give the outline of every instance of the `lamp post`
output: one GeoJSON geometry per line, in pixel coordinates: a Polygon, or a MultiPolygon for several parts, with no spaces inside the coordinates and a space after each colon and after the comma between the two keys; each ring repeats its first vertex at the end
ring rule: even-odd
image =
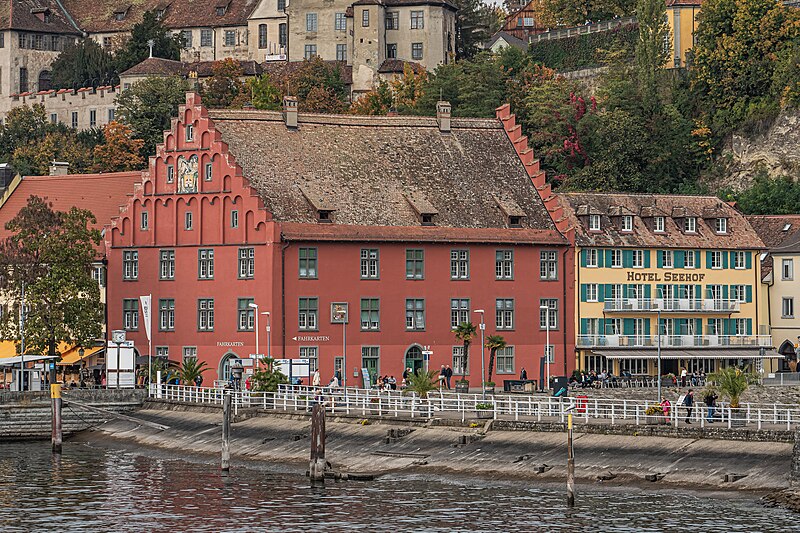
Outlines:
{"type": "Polygon", "coordinates": [[[254,310],[254,316],[255,324],[254,322],[255,336],[255,363],[256,369],[258,369],[259,363],[259,338],[258,315],[258,304],[251,302],[247,305],[254,310]]]}
{"type": "Polygon", "coordinates": [[[540,311],[545,311],[546,335],[546,343],[544,352],[546,361],[545,360],[546,378],[544,390],[547,391],[550,387],[550,373],[549,369],[550,365],[550,351],[549,353],[550,345],[550,319],[549,321],[550,313],[550,308],[547,304],[543,306],[540,306],[540,311]]]}
{"type": "Polygon", "coordinates": [[[267,335],[267,358],[271,360],[271,313],[268,311],[260,313],[263,315],[266,315],[267,319],[266,331],[267,335]]]}
{"type": "Polygon", "coordinates": [[[479,313],[481,318],[480,324],[481,340],[481,383],[482,399],[485,400],[485,377],[484,354],[485,345],[484,336],[485,328],[484,315],[485,311],[482,309],[473,310],[475,313],[479,313]]]}
{"type": "Polygon", "coordinates": [[[661,391],[661,363],[662,365],[661,356],[661,311],[660,306],[657,310],[657,378],[656,376],[657,384],[657,402],[662,402],[661,391]]]}

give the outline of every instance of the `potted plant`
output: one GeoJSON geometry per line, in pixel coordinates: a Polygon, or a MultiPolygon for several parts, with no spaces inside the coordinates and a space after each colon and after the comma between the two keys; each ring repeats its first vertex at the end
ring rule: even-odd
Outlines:
{"type": "Polygon", "coordinates": [[[429,392],[437,389],[437,387],[433,380],[438,371],[432,370],[427,371],[420,368],[415,373],[410,375],[407,379],[407,385],[403,392],[405,394],[415,393],[421,398],[427,398],[429,392]]]}
{"type": "Polygon", "coordinates": [[[740,426],[745,425],[745,411],[740,408],[740,403],[741,397],[753,381],[757,380],[756,376],[736,367],[727,367],[708,375],[708,382],[712,384],[707,387],[729,401],[731,425],[740,426]]]}
{"type": "Polygon", "coordinates": [[[483,384],[485,392],[488,393],[494,394],[495,390],[494,391],[495,385],[496,385],[494,381],[487,381],[483,383],[483,384]]]}
{"type": "Polygon", "coordinates": [[[476,418],[493,418],[493,413],[494,407],[493,403],[488,402],[476,403],[476,418]]]}
{"type": "Polygon", "coordinates": [[[645,414],[648,418],[647,419],[647,424],[657,424],[662,425],[668,423],[664,415],[664,411],[662,405],[649,405],[645,410],[645,414]],[[653,420],[649,417],[655,417],[655,420],[653,420]]]}
{"type": "Polygon", "coordinates": [[[473,339],[476,334],[477,330],[476,326],[470,322],[463,322],[452,330],[457,340],[461,341],[463,346],[463,359],[461,369],[461,378],[456,384],[456,392],[468,392],[469,388],[469,382],[464,378],[469,367],[468,364],[468,360],[469,348],[473,339]]]}
{"type": "Polygon", "coordinates": [[[677,379],[676,375],[672,373],[668,373],[661,377],[661,383],[662,387],[664,386],[671,387],[677,385],[677,379]]]}

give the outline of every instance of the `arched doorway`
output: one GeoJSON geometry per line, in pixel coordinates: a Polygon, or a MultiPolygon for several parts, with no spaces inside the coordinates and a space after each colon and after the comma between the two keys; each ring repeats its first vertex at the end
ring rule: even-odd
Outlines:
{"type": "Polygon", "coordinates": [[[794,345],[791,341],[787,339],[782,343],[778,349],[778,354],[785,356],[781,361],[781,371],[793,371],[792,366],[796,368],[795,364],[789,366],[789,362],[797,362],[797,357],[794,345]]]}
{"type": "Polygon", "coordinates": [[[424,367],[423,355],[420,345],[412,345],[406,350],[405,357],[405,368],[411,368],[412,372],[415,373],[420,369],[424,367]]]}
{"type": "Polygon", "coordinates": [[[219,365],[218,374],[219,380],[224,381],[229,381],[231,377],[231,365],[234,359],[241,359],[238,355],[231,351],[224,353],[221,359],[219,365]]]}
{"type": "Polygon", "coordinates": [[[39,91],[50,90],[52,85],[52,77],[51,72],[47,70],[42,70],[39,75],[37,87],[39,91]]]}

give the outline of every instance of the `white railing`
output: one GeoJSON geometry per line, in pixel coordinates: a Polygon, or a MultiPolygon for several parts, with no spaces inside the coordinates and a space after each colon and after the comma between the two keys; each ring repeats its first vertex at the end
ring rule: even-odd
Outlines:
{"type": "Polygon", "coordinates": [[[624,18],[615,19],[592,24],[553,30],[529,36],[529,44],[538,42],[558,39],[562,39],[575,36],[605,31],[609,31],[619,26],[636,23],[637,19],[634,17],[622,17],[624,18]]]}
{"type": "Polygon", "coordinates": [[[644,298],[622,298],[620,299],[605,299],[604,304],[604,312],[627,312],[648,311],[677,312],[697,312],[728,313],[737,312],[741,309],[739,300],[723,299],[700,299],[678,298],[658,299],[644,298]]]}
{"type": "MultiPolygon", "coordinates": [[[[763,347],[767,348],[772,347],[772,340],[771,335],[661,335],[661,347],[754,347],[758,348],[763,347]]],[[[576,341],[577,347],[649,347],[656,348],[658,344],[658,336],[644,335],[578,335],[576,341]]],[[[754,352],[753,358],[759,357],[754,352]]]]}
{"type": "Polygon", "coordinates": [[[316,402],[323,403],[330,413],[369,417],[446,418],[466,420],[480,418],[563,423],[569,406],[579,422],[609,424],[684,426],[687,418],[699,427],[741,427],[791,430],[800,427],[800,406],[788,404],[766,404],[746,403],[736,410],[723,403],[714,408],[713,418],[709,417],[709,408],[697,401],[690,413],[685,406],[671,406],[669,414],[647,414],[647,409],[655,406],[657,402],[592,398],[579,395],[565,398],[501,395],[484,398],[479,394],[461,394],[433,391],[426,398],[400,392],[363,389],[337,389],[296,386],[282,386],[276,393],[265,393],[167,385],[152,385],[149,392],[153,397],[180,402],[220,405],[224,394],[232,394],[235,414],[242,408],[254,408],[288,412],[308,412],[316,402]]]}

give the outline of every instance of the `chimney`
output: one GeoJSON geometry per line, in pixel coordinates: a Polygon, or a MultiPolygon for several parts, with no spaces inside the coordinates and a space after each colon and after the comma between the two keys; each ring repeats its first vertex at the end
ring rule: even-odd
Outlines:
{"type": "Polygon", "coordinates": [[[439,128],[441,133],[450,133],[451,129],[451,106],[449,102],[445,101],[438,101],[436,108],[436,115],[439,128]]]}
{"type": "Polygon", "coordinates": [[[285,118],[286,127],[291,130],[296,130],[298,127],[298,102],[296,97],[292,96],[285,96],[283,100],[284,120],[285,118]]]}
{"type": "Polygon", "coordinates": [[[69,162],[64,162],[52,161],[49,168],[49,176],[61,176],[69,174],[69,162]]]}

